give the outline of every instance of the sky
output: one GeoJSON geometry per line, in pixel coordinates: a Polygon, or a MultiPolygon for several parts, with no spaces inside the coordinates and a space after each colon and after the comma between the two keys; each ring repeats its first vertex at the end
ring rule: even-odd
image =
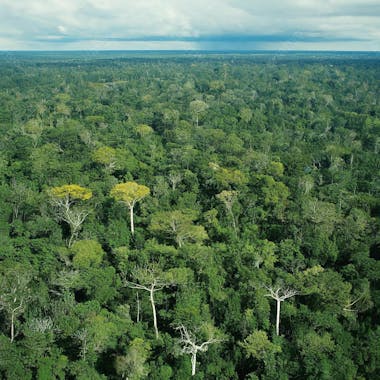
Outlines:
{"type": "Polygon", "coordinates": [[[0,0],[0,50],[331,50],[354,51],[380,51],[380,0],[0,0]]]}

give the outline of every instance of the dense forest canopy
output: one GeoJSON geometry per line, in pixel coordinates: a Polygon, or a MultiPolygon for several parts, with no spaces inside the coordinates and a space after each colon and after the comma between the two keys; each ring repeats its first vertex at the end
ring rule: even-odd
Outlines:
{"type": "Polygon", "coordinates": [[[70,53],[24,53],[1,53],[0,59],[0,377],[6,379],[264,379],[380,379],[380,250],[379,227],[380,195],[380,60],[377,54],[282,54],[70,53]]]}

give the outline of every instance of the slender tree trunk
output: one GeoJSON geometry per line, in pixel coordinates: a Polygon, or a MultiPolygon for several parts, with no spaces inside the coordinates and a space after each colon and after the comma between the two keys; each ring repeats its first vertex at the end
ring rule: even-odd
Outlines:
{"type": "Polygon", "coordinates": [[[71,247],[73,243],[74,239],[76,233],[75,232],[71,232],[70,237],[68,243],[68,248],[72,248],[71,247]]]}
{"type": "Polygon", "coordinates": [[[19,211],[19,207],[17,206],[16,205],[13,209],[12,223],[13,222],[18,218],[19,211]]]}
{"type": "Polygon", "coordinates": [[[196,353],[195,351],[192,355],[191,359],[192,369],[192,376],[194,376],[196,372],[196,353]]]}
{"type": "Polygon", "coordinates": [[[136,294],[137,310],[137,314],[136,321],[139,322],[140,320],[140,301],[138,291],[136,294]]]}
{"type": "Polygon", "coordinates": [[[279,336],[280,319],[280,314],[281,302],[278,298],[276,301],[277,301],[277,305],[276,322],[276,335],[279,336]]]}
{"type": "Polygon", "coordinates": [[[130,206],[130,222],[131,234],[134,235],[134,213],[133,206],[130,206]]]}
{"type": "Polygon", "coordinates": [[[232,209],[229,210],[232,221],[233,227],[235,234],[236,236],[237,234],[237,229],[234,215],[232,211],[232,209]]]}
{"type": "Polygon", "coordinates": [[[152,308],[153,317],[154,327],[156,339],[158,339],[159,335],[157,324],[157,318],[155,305],[154,298],[154,287],[152,286],[150,290],[150,300],[152,308]]]}
{"type": "Polygon", "coordinates": [[[85,339],[83,343],[82,350],[82,357],[84,361],[86,360],[87,346],[87,339],[85,339]]]}
{"type": "Polygon", "coordinates": [[[11,315],[11,327],[10,331],[11,335],[11,343],[13,343],[14,339],[14,334],[15,336],[14,329],[14,312],[12,312],[11,315]]]}

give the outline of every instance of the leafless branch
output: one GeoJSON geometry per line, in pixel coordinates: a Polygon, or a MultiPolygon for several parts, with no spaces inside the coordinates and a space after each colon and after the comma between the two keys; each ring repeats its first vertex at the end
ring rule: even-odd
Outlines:
{"type": "Polygon", "coordinates": [[[300,293],[296,290],[289,288],[284,288],[284,289],[280,287],[276,288],[275,289],[271,287],[265,286],[265,287],[269,292],[269,293],[265,295],[274,299],[281,302],[298,294],[300,293]]]}

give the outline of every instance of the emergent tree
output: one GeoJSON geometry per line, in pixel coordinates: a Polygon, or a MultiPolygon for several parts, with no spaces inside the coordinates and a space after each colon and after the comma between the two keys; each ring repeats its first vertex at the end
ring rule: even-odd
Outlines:
{"type": "Polygon", "coordinates": [[[130,227],[132,235],[134,234],[134,207],[136,203],[145,197],[149,195],[150,189],[146,186],[137,184],[136,182],[130,182],[122,183],[118,184],[113,187],[110,194],[115,200],[127,205],[130,211],[130,227]]]}
{"type": "Polygon", "coordinates": [[[155,300],[154,298],[154,294],[172,283],[168,277],[162,270],[155,265],[150,265],[152,266],[141,268],[137,268],[133,273],[133,277],[139,282],[134,282],[125,280],[125,285],[131,288],[140,290],[144,290],[149,292],[149,297],[152,309],[153,319],[155,334],[157,339],[159,335],[155,300]]]}
{"type": "Polygon", "coordinates": [[[193,333],[187,329],[187,327],[181,324],[176,329],[179,331],[181,336],[179,340],[180,345],[182,346],[181,350],[181,354],[190,354],[191,356],[192,372],[192,376],[194,376],[196,372],[197,352],[207,352],[209,344],[218,343],[223,341],[214,337],[210,337],[206,340],[201,343],[197,343],[197,339],[193,333]]]}
{"type": "Polygon", "coordinates": [[[92,192],[88,189],[75,184],[69,184],[57,187],[54,187],[49,190],[50,200],[56,212],[57,219],[66,222],[70,227],[70,237],[68,241],[68,247],[72,247],[71,246],[78,234],[82,225],[89,213],[89,209],[84,209],[75,205],[79,202],[89,200],[92,196],[92,192]]]}
{"type": "Polygon", "coordinates": [[[271,287],[266,287],[266,288],[269,292],[266,296],[270,297],[276,300],[277,304],[276,321],[276,335],[279,335],[280,318],[280,314],[281,302],[285,301],[285,300],[294,296],[298,293],[296,290],[291,289],[287,288],[283,289],[279,286],[276,290],[271,287]]]}

